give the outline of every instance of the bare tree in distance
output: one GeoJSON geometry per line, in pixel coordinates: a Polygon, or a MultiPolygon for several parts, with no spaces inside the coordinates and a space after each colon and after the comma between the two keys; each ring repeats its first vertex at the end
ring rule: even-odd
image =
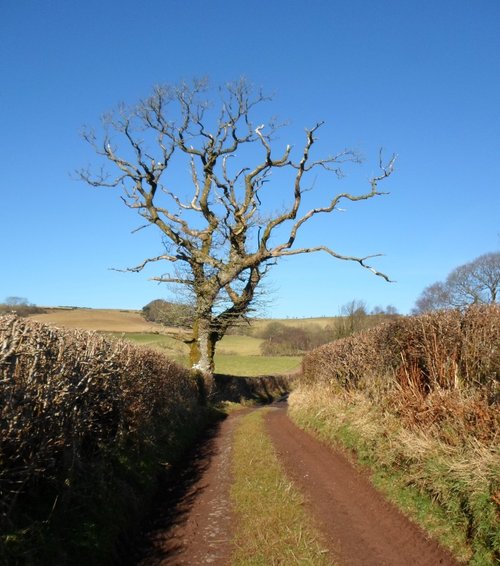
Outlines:
{"type": "Polygon", "coordinates": [[[10,296],[5,298],[4,303],[0,302],[0,315],[7,314],[15,314],[22,317],[28,316],[34,314],[39,314],[44,312],[43,308],[38,307],[34,304],[29,302],[27,298],[23,297],[15,296],[10,296]]]}
{"type": "Polygon", "coordinates": [[[209,100],[210,92],[207,81],[202,80],[187,84],[155,87],[151,96],[131,106],[123,105],[103,118],[103,132],[98,135],[91,130],[84,131],[83,136],[110,170],[104,165],[98,172],[88,169],[79,171],[80,178],[92,186],[118,188],[124,203],[144,218],[145,226],[154,225],[160,230],[165,246],[164,252],[146,258],[128,271],[139,272],[152,263],[172,264],[172,271],[151,279],[185,287],[191,292],[195,315],[190,342],[192,366],[206,373],[213,373],[215,346],[230,326],[247,314],[255,300],[257,290],[268,271],[281,258],[321,251],[334,258],[354,262],[389,281],[388,277],[367,263],[376,255],[357,257],[342,254],[321,243],[315,246],[298,247],[294,244],[301,229],[317,216],[332,213],[345,201],[361,201],[385,194],[379,190],[379,183],[392,174],[395,155],[386,163],[379,159],[380,173],[370,179],[366,190],[358,194],[337,193],[330,187],[326,188],[318,205],[306,205],[304,195],[313,189],[315,172],[324,171],[342,177],[342,163],[360,161],[355,152],[346,149],[319,159],[312,156],[321,122],[306,130],[304,143],[297,151],[290,145],[278,144],[274,136],[281,126],[271,119],[267,125],[253,117],[258,107],[269,99],[244,80],[227,84],[214,95],[219,104],[217,110],[209,100]],[[263,202],[277,191],[286,204],[277,212],[270,210],[263,202]],[[189,170],[189,180],[176,178],[180,166],[189,170]]]}
{"type": "Polygon", "coordinates": [[[15,296],[10,296],[5,299],[4,304],[10,306],[25,306],[29,305],[29,302],[27,298],[15,296]]]}
{"type": "Polygon", "coordinates": [[[394,316],[398,315],[398,310],[395,306],[391,305],[388,305],[385,307],[378,305],[373,308],[372,309],[370,314],[373,315],[383,315],[394,316]]]}
{"type": "Polygon", "coordinates": [[[368,316],[367,304],[363,301],[354,299],[340,307],[340,317],[337,324],[336,333],[336,338],[342,338],[350,335],[362,329],[364,325],[364,322],[368,316]]]}
{"type": "Polygon", "coordinates": [[[473,304],[492,304],[498,302],[500,291],[500,252],[491,252],[482,255],[472,261],[455,268],[448,276],[444,282],[437,282],[425,288],[416,302],[413,312],[418,313],[447,308],[456,308],[461,309],[473,304]]]}
{"type": "Polygon", "coordinates": [[[451,307],[450,302],[449,293],[446,284],[442,282],[436,282],[426,287],[418,298],[412,311],[415,314],[443,309],[451,307]]]}
{"type": "Polygon", "coordinates": [[[161,299],[155,299],[142,308],[142,314],[146,320],[167,326],[174,327],[186,327],[192,324],[193,316],[193,310],[190,305],[181,303],[171,302],[161,299]]]}

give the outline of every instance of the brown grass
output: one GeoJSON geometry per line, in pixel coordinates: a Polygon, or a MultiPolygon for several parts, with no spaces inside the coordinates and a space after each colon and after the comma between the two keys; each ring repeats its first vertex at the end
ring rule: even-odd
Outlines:
{"type": "MultiPolygon", "coordinates": [[[[29,318],[37,321],[61,327],[109,332],[158,332],[163,333],[167,330],[176,330],[168,329],[162,325],[146,321],[139,310],[94,309],[86,308],[56,308],[44,307],[44,313],[33,315],[29,318]]],[[[311,325],[319,325],[323,327],[334,324],[337,318],[320,317],[308,319],[256,319],[251,322],[251,329],[257,331],[263,328],[270,322],[280,322],[290,327],[307,327],[311,325]]]]}
{"type": "Polygon", "coordinates": [[[445,311],[398,319],[371,330],[323,346],[306,355],[303,362],[304,377],[300,386],[290,397],[290,413],[296,421],[333,442],[339,442],[371,468],[388,493],[409,513],[464,559],[477,566],[496,564],[500,557],[500,305],[468,308],[465,312],[445,311]]]}
{"type": "Polygon", "coordinates": [[[73,309],[45,308],[45,313],[32,316],[31,318],[36,321],[60,327],[67,328],[112,332],[164,332],[166,328],[158,324],[146,321],[142,316],[140,311],[128,310],[98,309],[91,309],[81,308],[73,309]]]}

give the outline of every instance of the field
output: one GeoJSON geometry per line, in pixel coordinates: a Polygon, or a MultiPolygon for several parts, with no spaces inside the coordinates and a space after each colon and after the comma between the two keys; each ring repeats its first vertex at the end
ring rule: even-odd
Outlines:
{"type": "Polygon", "coordinates": [[[131,332],[135,333],[160,331],[162,327],[156,324],[147,322],[141,315],[139,311],[129,310],[96,309],[78,308],[47,308],[45,313],[32,316],[33,320],[65,328],[74,328],[110,332],[131,332]]]}
{"type": "MultiPolygon", "coordinates": [[[[45,313],[32,316],[33,320],[64,328],[73,328],[98,331],[112,336],[157,349],[184,365],[188,364],[188,347],[180,340],[175,338],[177,330],[145,321],[139,311],[129,310],[95,309],[78,308],[74,309],[58,308],[47,308],[45,313]]],[[[215,360],[217,373],[250,376],[292,372],[299,367],[301,358],[296,356],[260,356],[260,347],[263,339],[252,336],[226,335],[218,345],[215,360]]],[[[290,326],[308,325],[318,322],[322,325],[328,324],[332,319],[322,318],[320,319],[286,319],[278,321],[290,326]]],[[[252,330],[263,328],[270,320],[261,319],[252,323],[252,330]]]]}
{"type": "MultiPolygon", "coordinates": [[[[121,333],[164,332],[169,330],[159,324],[148,322],[141,316],[141,312],[136,310],[99,309],[79,308],[44,308],[45,313],[31,316],[33,320],[67,328],[76,328],[90,330],[121,333]]],[[[271,322],[279,322],[291,327],[307,327],[315,324],[324,327],[336,321],[338,317],[320,317],[300,319],[291,318],[283,319],[255,319],[251,324],[252,331],[261,329],[271,322]]],[[[250,354],[255,352],[246,352],[250,354]]]]}

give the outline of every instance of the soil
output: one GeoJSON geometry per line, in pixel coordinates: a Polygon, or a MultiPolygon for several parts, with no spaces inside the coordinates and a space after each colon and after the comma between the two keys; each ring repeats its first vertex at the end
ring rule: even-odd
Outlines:
{"type": "Polygon", "coordinates": [[[288,417],[284,408],[277,408],[267,415],[267,430],[272,439],[279,458],[284,466],[289,477],[305,496],[311,516],[315,518],[318,529],[323,533],[325,543],[338,564],[345,566],[458,566],[457,561],[378,493],[363,472],[357,469],[344,455],[321,443],[294,425],[288,417]]]}
{"type": "Polygon", "coordinates": [[[127,562],[138,566],[194,566],[206,564],[230,566],[233,517],[230,503],[232,438],[238,419],[249,411],[244,410],[228,416],[225,420],[217,424],[198,444],[190,455],[188,461],[178,466],[178,473],[174,473],[171,481],[165,488],[159,499],[153,518],[152,525],[148,527],[140,547],[127,562]]]}
{"type": "MultiPolygon", "coordinates": [[[[278,455],[290,478],[304,494],[307,508],[338,566],[457,566],[455,559],[383,498],[372,486],[367,477],[342,454],[324,445],[294,425],[286,415],[286,404],[278,402],[266,416],[266,426],[278,455]]],[[[205,439],[196,450],[190,464],[166,491],[166,497],[160,502],[157,520],[147,536],[138,559],[132,563],[142,566],[172,566],[213,564],[219,566],[229,566],[232,550],[231,542],[234,522],[230,503],[232,438],[239,419],[246,411],[231,415],[214,430],[211,438],[205,439]]]]}

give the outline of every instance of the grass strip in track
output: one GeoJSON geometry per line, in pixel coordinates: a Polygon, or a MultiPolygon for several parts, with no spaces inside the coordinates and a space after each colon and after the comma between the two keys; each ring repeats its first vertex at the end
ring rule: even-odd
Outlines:
{"type": "Polygon", "coordinates": [[[320,539],[303,507],[303,498],[286,477],[284,470],[278,460],[270,439],[265,431],[263,419],[266,411],[273,409],[259,409],[242,418],[241,423],[235,434],[233,461],[234,482],[231,494],[238,520],[235,538],[235,549],[232,562],[233,566],[305,565],[320,566],[332,564],[326,551],[321,547],[320,539]]]}

